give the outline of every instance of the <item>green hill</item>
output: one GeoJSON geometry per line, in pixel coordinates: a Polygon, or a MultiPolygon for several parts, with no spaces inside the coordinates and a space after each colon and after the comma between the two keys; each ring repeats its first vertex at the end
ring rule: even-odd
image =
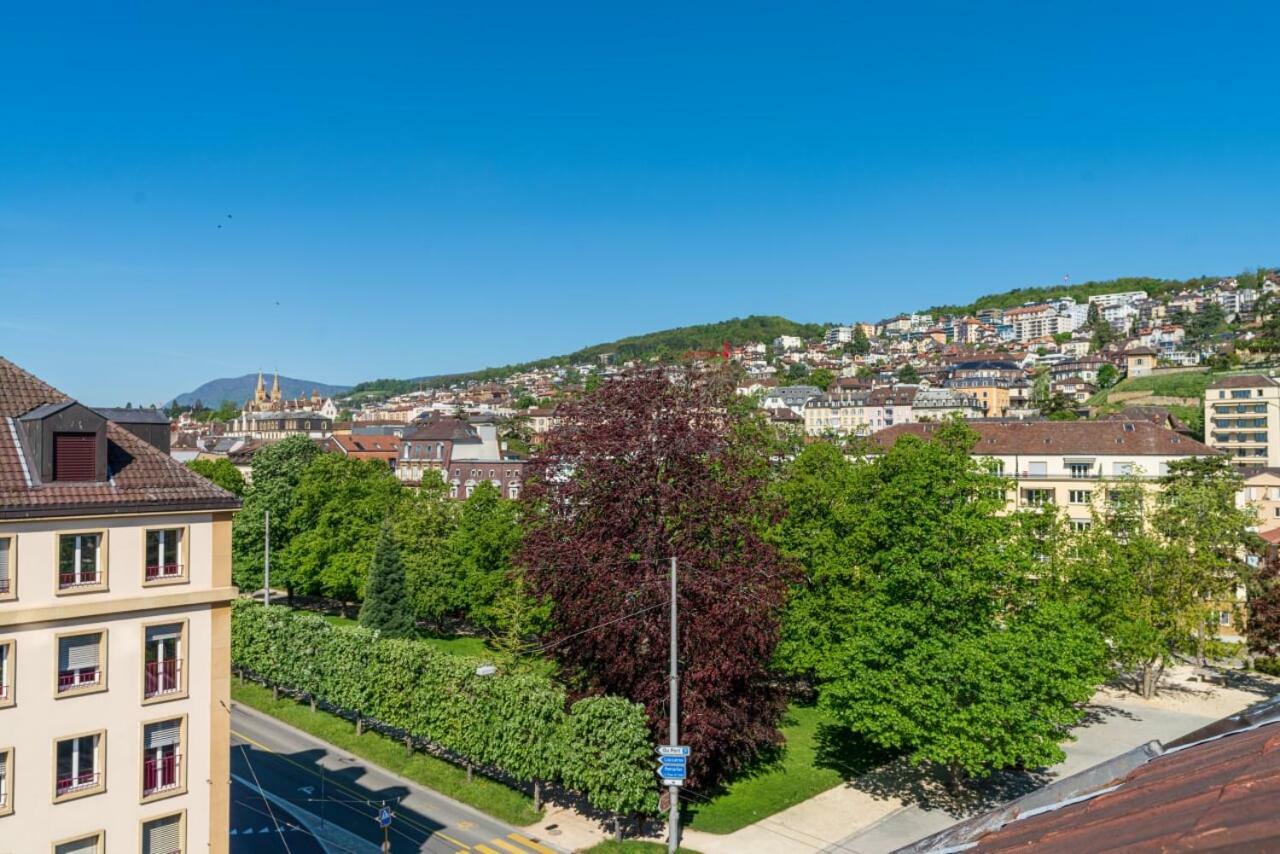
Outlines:
{"type": "Polygon", "coordinates": [[[351,392],[352,397],[373,398],[412,391],[420,387],[437,388],[470,381],[481,382],[498,379],[523,370],[592,362],[605,354],[612,354],[615,361],[620,362],[632,359],[675,358],[690,350],[718,350],[726,340],[734,346],[754,341],[770,342],[783,334],[810,339],[822,337],[825,327],[821,324],[801,323],[777,316],[753,316],[714,323],[682,327],[626,337],[615,341],[588,346],[568,354],[470,372],[405,379],[379,379],[360,383],[351,392]]]}
{"type": "Polygon", "coordinates": [[[968,305],[944,305],[931,307],[927,312],[935,314],[974,314],[981,310],[991,308],[1008,309],[1027,303],[1070,297],[1081,303],[1094,295],[1109,293],[1142,290],[1152,297],[1156,297],[1217,282],[1222,277],[1214,276],[1182,280],[1145,277],[1130,277],[1068,285],[1031,286],[983,296],[968,305]]]}

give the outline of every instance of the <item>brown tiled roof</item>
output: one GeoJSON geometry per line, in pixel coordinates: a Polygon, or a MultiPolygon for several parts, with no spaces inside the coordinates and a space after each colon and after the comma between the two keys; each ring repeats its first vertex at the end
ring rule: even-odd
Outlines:
{"type": "MultiPolygon", "coordinates": [[[[1066,422],[1042,421],[987,421],[968,424],[981,438],[971,451],[980,455],[1043,454],[1089,454],[1198,456],[1217,455],[1219,451],[1171,430],[1160,428],[1147,421],[1088,421],[1066,422]]],[[[871,441],[883,447],[890,447],[902,436],[911,435],[927,439],[942,425],[932,423],[896,425],[872,434],[871,441]]]]}
{"type": "Polygon", "coordinates": [[[471,442],[478,441],[474,431],[466,421],[451,417],[439,417],[422,421],[412,433],[405,436],[405,440],[422,441],[440,441],[471,442]]]}
{"type": "Polygon", "coordinates": [[[1159,756],[1130,772],[1110,792],[1010,823],[978,839],[974,852],[1035,851],[1041,854],[1113,851],[1280,851],[1280,725],[1273,723],[1159,756]]]}
{"type": "Polygon", "coordinates": [[[1261,386],[1274,386],[1278,384],[1275,380],[1263,375],[1247,375],[1240,376],[1225,377],[1209,385],[1208,389],[1228,389],[1255,388],[1261,386]]]}
{"type": "Polygon", "coordinates": [[[31,476],[26,455],[17,442],[21,429],[14,419],[44,404],[68,402],[71,398],[0,356],[0,516],[37,517],[82,512],[125,512],[173,509],[238,509],[239,499],[190,470],[150,444],[113,423],[106,425],[109,481],[105,482],[40,484],[31,476]]]}
{"type": "Polygon", "coordinates": [[[394,436],[358,434],[354,435],[331,435],[328,440],[348,454],[366,454],[384,457],[389,455],[394,457],[398,453],[401,443],[400,439],[394,436]]]}

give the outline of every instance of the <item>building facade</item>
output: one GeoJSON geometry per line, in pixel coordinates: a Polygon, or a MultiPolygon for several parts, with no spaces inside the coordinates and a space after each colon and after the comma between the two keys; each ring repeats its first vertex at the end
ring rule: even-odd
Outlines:
{"type": "Polygon", "coordinates": [[[18,852],[228,851],[229,838],[229,706],[231,567],[231,518],[239,501],[133,434],[0,357],[0,850],[18,852]]]}
{"type": "Polygon", "coordinates": [[[450,498],[462,500],[468,499],[483,480],[492,483],[502,496],[512,499],[519,498],[523,483],[525,461],[503,451],[497,436],[496,425],[490,422],[471,423],[452,416],[427,419],[401,440],[399,460],[395,468],[398,479],[409,485],[420,484],[432,478],[439,478],[445,482],[450,498]]]}
{"type": "Polygon", "coordinates": [[[1280,383],[1267,375],[1225,377],[1211,384],[1205,391],[1205,443],[1228,454],[1234,463],[1242,467],[1280,467],[1280,383]]]}

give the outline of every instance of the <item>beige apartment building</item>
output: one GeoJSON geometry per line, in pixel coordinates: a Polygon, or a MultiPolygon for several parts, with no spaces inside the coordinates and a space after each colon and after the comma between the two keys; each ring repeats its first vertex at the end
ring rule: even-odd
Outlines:
{"type": "Polygon", "coordinates": [[[129,431],[0,357],[0,854],[91,854],[227,852],[229,840],[229,698],[231,519],[239,502],[129,431]]]}
{"type": "MultiPolygon", "coordinates": [[[[1072,527],[1083,530],[1091,525],[1094,508],[1100,510],[1107,498],[1108,486],[1123,476],[1135,477],[1156,487],[1155,481],[1166,474],[1171,463],[1188,458],[1216,454],[1213,449],[1182,434],[1144,421],[1116,421],[1084,422],[1019,421],[973,422],[969,426],[981,436],[972,452],[974,456],[993,459],[1005,477],[1012,479],[1018,488],[1008,496],[1010,509],[1049,505],[1062,507],[1072,527]]],[[[872,438],[887,448],[905,434],[926,439],[941,426],[936,424],[906,424],[886,429],[872,438]]]]}
{"type": "Polygon", "coordinates": [[[1280,467],[1280,383],[1267,375],[1225,377],[1208,386],[1205,393],[1205,437],[1207,445],[1223,450],[1239,467],[1280,467]]]}

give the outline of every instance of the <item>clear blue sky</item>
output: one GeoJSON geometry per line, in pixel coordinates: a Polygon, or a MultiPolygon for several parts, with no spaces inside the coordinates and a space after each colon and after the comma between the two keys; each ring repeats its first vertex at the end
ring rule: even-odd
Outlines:
{"type": "Polygon", "coordinates": [[[1280,62],[1271,40],[1280,25],[1276,4],[1066,3],[739,3],[726,3],[220,3],[89,4],[41,16],[42,4],[8,4],[0,21],[0,352],[90,403],[157,402],[212,378],[265,369],[331,383],[462,370],[561,352],[627,334],[762,312],[815,321],[865,319],[1027,284],[1129,275],[1192,276],[1280,262],[1280,62]]]}

